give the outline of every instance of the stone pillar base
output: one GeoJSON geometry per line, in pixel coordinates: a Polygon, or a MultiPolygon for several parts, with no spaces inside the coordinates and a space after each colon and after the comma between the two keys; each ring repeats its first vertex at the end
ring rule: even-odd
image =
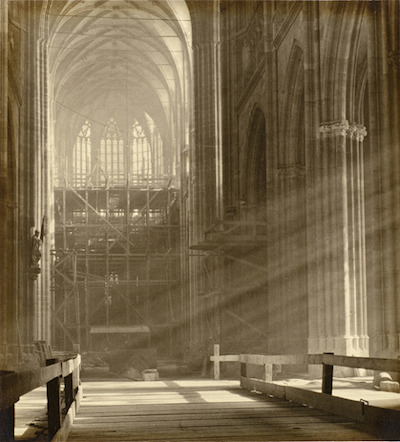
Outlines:
{"type": "Polygon", "coordinates": [[[369,356],[369,336],[343,336],[312,338],[308,338],[308,354],[315,354],[327,352],[332,352],[337,355],[354,356],[362,356],[364,357],[369,356]]]}

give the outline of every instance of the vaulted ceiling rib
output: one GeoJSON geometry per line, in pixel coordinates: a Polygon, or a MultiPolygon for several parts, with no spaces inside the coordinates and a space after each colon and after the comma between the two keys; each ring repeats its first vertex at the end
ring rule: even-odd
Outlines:
{"type": "Polygon", "coordinates": [[[85,116],[92,117],[94,121],[105,125],[112,112],[120,119],[121,126],[132,123],[137,115],[150,114],[165,137],[169,137],[177,118],[174,114],[184,95],[185,79],[189,67],[185,66],[190,45],[190,18],[184,1],[120,1],[116,0],[84,1],[55,1],[50,12],[49,64],[52,93],[58,118],[72,118],[78,126],[85,116]]]}

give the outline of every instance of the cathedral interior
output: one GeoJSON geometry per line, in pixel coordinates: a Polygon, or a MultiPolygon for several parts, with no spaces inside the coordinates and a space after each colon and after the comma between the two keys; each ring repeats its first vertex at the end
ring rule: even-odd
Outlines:
{"type": "Polygon", "coordinates": [[[397,358],[400,352],[400,2],[396,0],[310,1],[262,0],[3,0],[0,4],[0,148],[1,272],[0,369],[9,370],[35,365],[35,342],[46,341],[52,348],[68,352],[78,348],[83,355],[118,348],[153,348],[158,358],[196,363],[218,343],[223,352],[267,354],[300,354],[330,352],[341,355],[397,358]]]}

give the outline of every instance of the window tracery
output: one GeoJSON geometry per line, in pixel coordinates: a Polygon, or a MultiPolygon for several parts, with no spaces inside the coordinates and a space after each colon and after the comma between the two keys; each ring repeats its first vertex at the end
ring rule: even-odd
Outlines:
{"type": "Polygon", "coordinates": [[[142,177],[147,177],[152,174],[151,165],[152,158],[151,151],[151,146],[142,127],[136,119],[132,127],[132,164],[131,171],[133,176],[142,177]]]}
{"type": "Polygon", "coordinates": [[[84,187],[87,182],[88,176],[90,172],[91,144],[91,126],[87,120],[82,126],[74,145],[73,152],[73,187],[84,187]]]}
{"type": "Polygon", "coordinates": [[[106,127],[100,143],[100,167],[103,174],[101,174],[101,180],[106,182],[111,185],[122,185],[126,182],[125,155],[124,141],[119,128],[114,118],[111,117],[106,127]]]}

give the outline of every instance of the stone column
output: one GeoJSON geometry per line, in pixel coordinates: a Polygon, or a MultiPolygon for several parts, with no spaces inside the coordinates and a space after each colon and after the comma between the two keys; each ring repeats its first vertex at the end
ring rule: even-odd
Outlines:
{"type": "Polygon", "coordinates": [[[398,357],[400,349],[400,324],[398,319],[400,312],[399,292],[400,286],[400,230],[399,226],[400,212],[400,43],[399,35],[400,5],[397,1],[383,2],[375,1],[370,4],[368,44],[368,97],[369,105],[368,122],[371,136],[366,157],[368,168],[366,174],[368,197],[368,216],[367,220],[368,242],[368,285],[371,344],[371,354],[376,357],[398,357]]]}
{"type": "Polygon", "coordinates": [[[346,120],[320,124],[320,151],[318,158],[320,165],[320,176],[317,183],[321,191],[315,205],[320,212],[321,228],[320,240],[314,243],[321,249],[315,252],[319,262],[317,268],[318,290],[310,300],[310,326],[309,353],[332,351],[337,354],[352,355],[368,355],[368,346],[366,304],[365,235],[364,202],[364,186],[362,142],[366,134],[365,126],[353,123],[351,124],[346,120]]]}
{"type": "Polygon", "coordinates": [[[41,69],[42,95],[42,129],[41,156],[40,161],[42,166],[41,181],[41,191],[42,197],[41,201],[40,220],[42,222],[45,216],[44,227],[46,236],[44,237],[42,249],[43,256],[42,261],[43,274],[42,275],[42,336],[47,342],[51,343],[52,304],[51,279],[51,264],[50,251],[54,246],[49,230],[49,220],[52,220],[54,216],[54,208],[53,204],[54,198],[54,193],[53,184],[51,181],[51,173],[52,165],[50,160],[51,156],[49,138],[50,133],[49,98],[49,94],[48,90],[49,82],[48,47],[48,41],[46,39],[41,42],[41,69]]]}
{"type": "Polygon", "coordinates": [[[8,172],[7,168],[8,164],[7,159],[8,137],[8,37],[8,0],[0,2],[0,56],[1,60],[0,65],[0,209],[3,215],[1,226],[1,232],[3,240],[0,250],[0,264],[2,276],[0,280],[0,298],[1,306],[0,329],[0,343],[1,347],[0,362],[2,367],[6,367],[7,363],[7,344],[10,336],[10,322],[8,302],[11,297],[8,288],[8,279],[6,276],[8,273],[8,249],[9,243],[7,234],[8,214],[7,202],[8,198],[8,172]]]}
{"type": "MultiPolygon", "coordinates": [[[[191,234],[190,244],[195,244],[204,240],[205,231],[215,223],[222,215],[222,161],[220,117],[220,44],[219,39],[220,27],[220,11],[218,2],[202,1],[190,3],[193,20],[193,57],[194,113],[195,131],[193,135],[194,147],[191,152],[192,176],[192,185],[190,191],[190,197],[193,201],[193,213],[189,222],[191,234]]],[[[208,339],[208,332],[205,320],[205,311],[206,305],[198,299],[197,294],[207,290],[207,277],[202,257],[192,260],[190,271],[190,298],[191,337],[199,339],[204,342],[208,339]]]]}
{"type": "MultiPolygon", "coordinates": [[[[37,39],[32,39],[32,46],[36,48],[30,60],[35,68],[32,82],[35,86],[35,101],[31,110],[34,114],[35,131],[32,137],[34,141],[31,147],[33,149],[31,165],[32,169],[32,184],[31,195],[33,203],[32,208],[33,227],[40,231],[44,216],[47,221],[53,219],[52,206],[53,194],[52,184],[50,180],[50,170],[48,134],[49,115],[48,102],[48,61],[47,57],[48,43],[46,38],[37,37],[37,39]]],[[[52,303],[50,287],[50,262],[51,236],[46,234],[43,241],[40,262],[41,272],[37,281],[33,283],[32,294],[34,301],[33,310],[34,332],[33,339],[51,341],[51,317],[52,303]]]]}
{"type": "Polygon", "coordinates": [[[278,347],[275,351],[279,352],[279,348],[284,349],[286,353],[307,352],[307,297],[306,254],[306,228],[305,205],[305,169],[301,166],[290,164],[278,168],[279,188],[278,200],[280,204],[279,210],[278,235],[280,247],[279,258],[279,283],[277,300],[270,299],[273,306],[271,317],[276,314],[275,308],[279,308],[280,313],[276,323],[275,333],[280,337],[281,342],[277,341],[278,347]]]}

